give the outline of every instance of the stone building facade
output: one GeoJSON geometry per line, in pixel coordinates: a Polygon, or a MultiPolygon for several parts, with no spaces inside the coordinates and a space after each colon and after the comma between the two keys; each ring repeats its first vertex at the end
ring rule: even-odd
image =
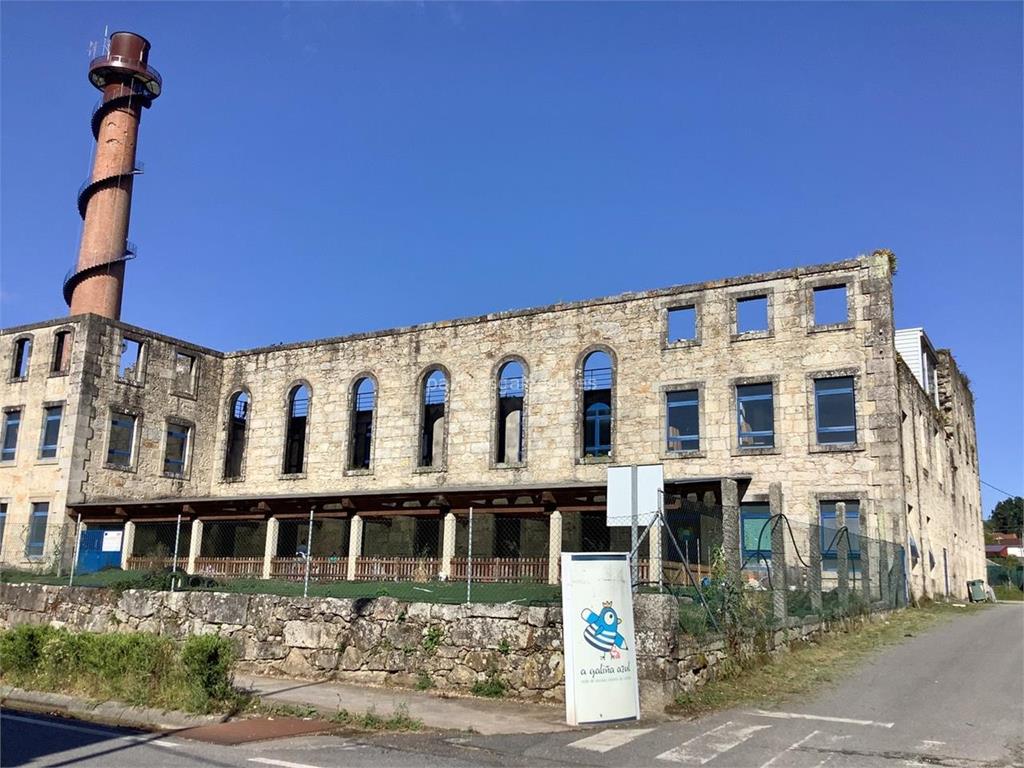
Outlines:
{"type": "Polygon", "coordinates": [[[0,500],[5,506],[4,562],[21,566],[68,559],[68,515],[94,526],[124,527],[131,542],[132,522],[185,518],[198,557],[203,524],[229,519],[261,522],[260,535],[273,542],[279,520],[315,513],[334,522],[344,550],[360,552],[365,522],[397,516],[440,520],[437,549],[452,555],[457,519],[473,506],[493,523],[513,511],[528,519],[519,534],[524,549],[550,556],[581,545],[575,516],[604,512],[605,473],[609,464],[664,464],[666,499],[688,497],[721,504],[723,482],[736,482],[743,505],[766,504],[769,483],[782,483],[785,513],[794,521],[817,522],[822,502],[857,502],[863,532],[907,545],[914,593],[963,595],[965,580],[985,576],[973,403],[967,383],[948,351],[938,355],[937,398],[929,396],[901,358],[894,341],[891,253],[880,252],[848,261],[365,334],[223,353],[92,314],[2,330],[0,357],[10,367],[0,386],[0,407],[18,415],[17,438],[0,463],[0,500]],[[42,458],[41,437],[57,403],[62,406],[56,455],[42,458]],[[40,502],[48,504],[43,551],[26,543],[40,502]],[[836,302],[831,319],[821,317],[824,296],[836,302]],[[57,333],[65,332],[60,365],[55,364],[57,333]],[[851,408],[846,421],[831,410],[838,401],[851,408]],[[25,340],[32,352],[23,366],[25,340]]]}

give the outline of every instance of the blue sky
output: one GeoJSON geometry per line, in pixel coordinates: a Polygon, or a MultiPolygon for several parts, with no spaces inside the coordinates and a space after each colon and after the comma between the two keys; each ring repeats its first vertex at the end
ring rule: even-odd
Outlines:
{"type": "MultiPolygon", "coordinates": [[[[124,320],[224,350],[305,339],[846,258],[884,246],[897,252],[896,315],[898,326],[925,326],[935,345],[953,348],[976,393],[983,480],[1022,493],[1022,86],[1021,5],[1017,3],[624,4],[10,3],[2,4],[0,103],[3,326],[64,315],[59,282],[75,257],[80,228],[73,195],[90,168],[89,112],[98,95],[85,78],[88,46],[107,26],[138,31],[153,41],[152,64],[164,73],[165,93],[143,119],[140,153],[147,172],[137,183],[131,230],[141,256],[129,265],[124,320]]],[[[1000,497],[985,488],[986,511],[1000,497]]]]}

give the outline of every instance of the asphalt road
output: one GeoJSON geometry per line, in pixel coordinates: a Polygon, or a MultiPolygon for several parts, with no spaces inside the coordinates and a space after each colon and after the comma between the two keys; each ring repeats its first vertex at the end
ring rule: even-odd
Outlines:
{"type": "Polygon", "coordinates": [[[0,766],[85,766],[109,768],[192,766],[229,766],[295,768],[453,766],[643,766],[706,765],[710,768],[845,768],[949,766],[955,768],[989,768],[1024,765],[1024,605],[1002,604],[945,623],[886,651],[842,683],[816,696],[772,711],[732,710],[689,722],[676,721],[545,734],[491,736],[427,734],[348,738],[330,736],[306,737],[227,747],[6,711],[0,721],[0,766]]]}

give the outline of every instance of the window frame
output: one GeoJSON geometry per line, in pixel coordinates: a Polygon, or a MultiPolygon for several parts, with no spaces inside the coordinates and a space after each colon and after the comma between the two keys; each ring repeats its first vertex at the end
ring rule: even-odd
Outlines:
{"type": "Polygon", "coordinates": [[[185,419],[170,417],[165,419],[161,458],[161,473],[162,477],[179,480],[188,480],[190,476],[195,435],[195,424],[185,419]],[[181,472],[168,472],[167,467],[167,453],[172,425],[185,430],[184,450],[181,465],[181,472]]]}
{"type": "Polygon", "coordinates": [[[24,551],[24,560],[35,562],[45,559],[46,554],[47,534],[49,530],[50,515],[52,502],[48,499],[30,500],[24,551]],[[38,548],[38,553],[29,550],[33,547],[33,535],[35,520],[41,516],[44,520],[41,539],[38,548]],[[35,508],[41,505],[46,505],[45,514],[40,515],[35,508]]]}
{"type": "Polygon", "coordinates": [[[775,292],[774,286],[763,286],[761,287],[732,292],[728,294],[730,317],[730,341],[735,342],[756,339],[770,338],[774,336],[775,292]],[[751,330],[740,332],[738,323],[740,302],[762,297],[766,299],[766,329],[751,330]]]}
{"type": "Polygon", "coordinates": [[[200,375],[200,358],[197,353],[178,347],[172,347],[171,354],[171,373],[172,371],[170,394],[179,397],[196,400],[199,387],[200,375]],[[177,387],[177,360],[179,356],[188,357],[193,361],[188,389],[181,389],[177,387]]]}
{"type": "Polygon", "coordinates": [[[374,471],[376,439],[377,439],[380,392],[379,379],[372,370],[364,370],[352,377],[348,390],[348,424],[344,474],[349,476],[372,475],[374,471]],[[364,379],[372,382],[374,387],[374,400],[371,419],[367,466],[354,467],[355,445],[356,410],[359,386],[364,379]]]}
{"type": "Polygon", "coordinates": [[[732,393],[732,423],[731,434],[732,456],[763,455],[773,455],[781,453],[781,442],[778,428],[779,416],[780,378],[777,374],[763,376],[742,377],[734,379],[730,382],[732,393]],[[772,398],[772,446],[744,446],[740,443],[739,420],[739,388],[745,386],[771,384],[772,398]]]}
{"type": "Polygon", "coordinates": [[[108,412],[106,444],[104,454],[103,468],[111,470],[126,472],[137,472],[143,417],[141,411],[120,406],[110,408],[108,412]],[[132,417],[134,421],[134,425],[130,449],[129,462],[126,466],[110,462],[110,447],[114,430],[113,420],[115,414],[132,417]]]}
{"type": "Polygon", "coordinates": [[[12,339],[11,354],[8,371],[9,372],[8,379],[9,383],[15,383],[27,381],[30,375],[33,353],[35,346],[33,334],[27,333],[22,333],[12,339]],[[25,356],[24,367],[24,371],[19,376],[18,371],[20,357],[19,353],[19,346],[23,343],[27,343],[27,352],[25,356]]]}
{"type": "Polygon", "coordinates": [[[253,397],[248,387],[243,385],[233,388],[226,402],[226,408],[223,429],[224,438],[223,449],[221,456],[221,482],[242,482],[245,478],[245,474],[250,427],[253,411],[253,397]],[[239,464],[239,474],[230,477],[227,473],[228,463],[228,455],[231,445],[231,433],[234,410],[236,398],[244,394],[247,398],[248,405],[241,451],[241,460],[239,464]]]}
{"type": "Polygon", "coordinates": [[[689,295],[681,294],[664,303],[661,308],[661,349],[683,349],[702,345],[702,325],[704,304],[702,295],[689,295]],[[692,308],[694,312],[694,337],[690,339],[682,339],[672,340],[670,336],[670,316],[673,311],[692,308]]]}
{"type": "Polygon", "coordinates": [[[51,346],[50,366],[49,377],[56,377],[69,375],[72,362],[75,336],[75,328],[72,326],[62,326],[54,330],[51,346]],[[60,368],[56,368],[58,345],[58,340],[61,336],[65,337],[62,349],[64,353],[62,357],[66,359],[67,363],[65,367],[60,368]]]}
{"type": "Polygon", "coordinates": [[[707,431],[705,417],[706,406],[705,399],[705,386],[703,381],[697,382],[675,382],[663,385],[660,389],[661,403],[660,445],[659,451],[662,458],[666,459],[681,458],[702,458],[706,456],[706,443],[707,431]],[[668,403],[668,396],[675,392],[686,392],[696,391],[697,399],[698,448],[694,449],[673,450],[669,448],[668,431],[670,423],[670,407],[668,403]]]}
{"type": "Polygon", "coordinates": [[[19,444],[21,443],[22,429],[26,410],[24,405],[19,404],[2,408],[3,420],[0,424],[0,466],[12,465],[17,462],[19,444]],[[18,413],[17,429],[12,450],[12,454],[10,458],[3,458],[4,446],[7,441],[9,425],[8,418],[11,413],[18,413]]]}
{"type": "Polygon", "coordinates": [[[490,469],[515,469],[527,466],[529,388],[530,370],[525,360],[517,354],[508,354],[499,359],[492,368],[491,377],[493,384],[493,390],[490,469]],[[522,373],[522,403],[520,411],[520,459],[516,461],[498,461],[500,445],[501,427],[499,423],[501,412],[501,374],[506,365],[514,362],[520,366],[522,373]]]}
{"type": "Polygon", "coordinates": [[[118,343],[115,349],[114,378],[116,382],[132,386],[143,387],[145,383],[145,378],[149,349],[149,340],[142,337],[133,335],[122,330],[118,337],[118,343]],[[121,364],[124,351],[124,344],[130,341],[139,344],[139,352],[134,376],[130,378],[121,375],[121,364]]]}
{"type": "Polygon", "coordinates": [[[301,479],[306,478],[309,464],[309,450],[311,427],[312,408],[314,392],[312,387],[307,379],[296,379],[289,383],[285,390],[284,405],[284,437],[282,459],[278,466],[279,470],[279,479],[301,479]],[[305,387],[308,392],[303,439],[301,469],[296,472],[288,471],[288,452],[290,441],[290,430],[294,395],[300,387],[305,387]]]}
{"type": "Polygon", "coordinates": [[[597,343],[585,347],[577,357],[575,372],[576,405],[575,412],[575,464],[604,464],[614,462],[616,454],[616,438],[619,406],[617,400],[617,383],[618,359],[615,350],[607,344],[597,343]],[[611,411],[609,422],[610,434],[609,453],[605,455],[591,456],[586,455],[586,419],[585,406],[586,392],[591,390],[585,389],[585,366],[588,359],[594,352],[602,352],[608,356],[611,365],[609,391],[609,406],[611,411]]]}
{"type": "Polygon", "coordinates": [[[446,472],[448,467],[449,453],[449,434],[452,413],[451,409],[453,381],[450,371],[443,365],[439,363],[432,363],[422,370],[417,378],[417,385],[415,390],[417,415],[416,420],[414,463],[414,473],[431,473],[446,472]],[[442,448],[443,454],[439,463],[428,465],[422,465],[425,433],[426,401],[426,384],[430,377],[435,371],[441,372],[445,379],[444,418],[442,441],[442,448]]]}
{"type": "MultiPolygon", "coordinates": [[[[817,514],[817,524],[819,528],[819,538],[820,556],[823,569],[827,571],[835,570],[836,566],[829,567],[829,561],[838,561],[838,555],[837,550],[827,550],[826,533],[827,529],[823,522],[827,519],[835,520],[834,504],[841,502],[845,503],[849,512],[849,505],[853,504],[857,505],[857,531],[853,534],[858,537],[856,550],[851,539],[849,557],[852,572],[853,562],[861,560],[860,537],[864,535],[860,529],[861,509],[866,502],[862,494],[855,492],[841,492],[837,494],[833,492],[825,492],[814,495],[814,508],[817,514]],[[829,504],[833,505],[833,511],[829,513],[822,512],[822,504],[829,504]]],[[[839,529],[835,527],[830,530],[835,531],[839,529]]],[[[849,522],[849,514],[845,517],[849,522]]]]}
{"type": "Polygon", "coordinates": [[[0,558],[2,558],[5,547],[4,547],[7,528],[7,519],[11,503],[10,497],[2,497],[0,500],[0,558]]]}
{"type": "Polygon", "coordinates": [[[808,334],[847,330],[853,328],[855,323],[855,308],[854,303],[856,282],[852,275],[823,277],[804,282],[805,298],[806,328],[808,334]],[[840,322],[816,324],[816,307],[815,296],[819,291],[842,287],[845,291],[846,319],[840,322]]]}
{"type": "Polygon", "coordinates": [[[852,367],[811,371],[806,373],[807,403],[808,453],[829,453],[856,452],[866,450],[864,435],[865,426],[862,414],[862,373],[860,369],[852,367]],[[855,443],[818,443],[818,409],[816,387],[816,380],[837,378],[851,378],[853,383],[855,443]]]}
{"type": "MultiPolygon", "coordinates": [[[[762,557],[770,562],[772,558],[771,543],[771,533],[769,529],[767,540],[759,540],[759,545],[767,547],[751,550],[746,547],[745,520],[759,520],[768,521],[772,517],[768,499],[760,500],[755,497],[740,503],[739,508],[739,535],[740,557],[745,567],[749,567],[751,557],[756,567],[763,567],[762,557]],[[754,511],[748,508],[755,506],[765,508],[754,511]]],[[[759,536],[764,528],[763,522],[759,536]]]]}
{"type": "Polygon", "coordinates": [[[58,461],[60,456],[61,437],[63,433],[64,419],[66,408],[66,401],[47,401],[42,404],[42,412],[39,447],[36,455],[37,462],[46,463],[58,461]],[[60,411],[58,419],[56,440],[53,444],[53,456],[43,456],[47,446],[45,441],[48,423],[48,410],[59,407],[60,411]]]}

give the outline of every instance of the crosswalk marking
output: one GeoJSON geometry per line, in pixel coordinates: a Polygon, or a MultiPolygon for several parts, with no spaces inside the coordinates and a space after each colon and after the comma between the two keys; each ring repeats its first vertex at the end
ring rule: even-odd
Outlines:
{"type": "Polygon", "coordinates": [[[600,732],[571,743],[567,746],[603,753],[624,745],[654,730],[649,728],[641,729],[611,729],[600,732]]]}
{"type": "Polygon", "coordinates": [[[689,740],[680,745],[657,756],[658,760],[690,764],[703,765],[721,754],[730,750],[746,741],[759,731],[767,729],[772,726],[764,725],[737,726],[734,722],[729,721],[689,740]]]}
{"type": "Polygon", "coordinates": [[[893,722],[881,722],[851,718],[815,715],[801,713],[779,712],[760,710],[753,710],[750,714],[761,717],[784,719],[799,719],[868,726],[872,726],[891,729],[895,726],[893,722]]]}

